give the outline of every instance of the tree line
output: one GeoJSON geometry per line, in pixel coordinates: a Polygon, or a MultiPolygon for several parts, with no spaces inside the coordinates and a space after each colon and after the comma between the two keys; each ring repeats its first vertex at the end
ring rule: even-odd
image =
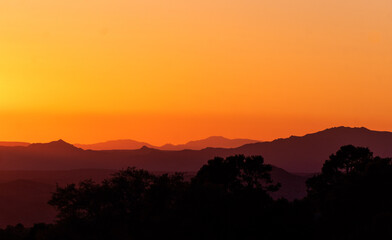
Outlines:
{"type": "Polygon", "coordinates": [[[36,224],[29,229],[19,225],[0,230],[0,239],[11,240],[54,240],[165,239],[320,239],[392,239],[392,162],[390,158],[375,157],[368,148],[347,145],[342,147],[325,162],[320,173],[306,180],[308,195],[303,199],[290,202],[283,198],[275,200],[269,194],[280,189],[280,183],[274,182],[270,174],[272,167],[264,162],[263,157],[238,155],[225,158],[216,157],[203,166],[190,181],[185,181],[182,173],[155,175],[141,169],[129,168],[118,172],[99,184],[89,180],[57,188],[49,202],[58,212],[56,224],[36,224]]]}

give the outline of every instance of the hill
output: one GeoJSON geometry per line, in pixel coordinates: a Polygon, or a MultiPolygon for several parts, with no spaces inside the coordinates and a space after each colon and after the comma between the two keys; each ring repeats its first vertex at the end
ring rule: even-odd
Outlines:
{"type": "Polygon", "coordinates": [[[290,172],[319,172],[323,163],[331,154],[336,152],[341,146],[351,144],[356,146],[367,147],[377,155],[383,157],[392,157],[392,133],[383,131],[374,131],[364,128],[359,128],[337,127],[299,137],[295,136],[284,139],[278,139],[271,142],[265,142],[246,145],[236,149],[235,153],[243,153],[249,155],[261,154],[265,158],[267,162],[280,167],[290,172]]]}

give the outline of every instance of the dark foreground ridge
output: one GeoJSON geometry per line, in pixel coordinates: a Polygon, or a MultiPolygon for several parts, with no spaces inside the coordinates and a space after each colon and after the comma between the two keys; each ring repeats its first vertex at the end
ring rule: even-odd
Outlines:
{"type": "MultiPolygon", "coordinates": [[[[217,157],[209,161],[187,182],[183,173],[163,174],[152,174],[145,170],[130,168],[116,172],[104,181],[96,182],[90,179],[79,183],[56,187],[48,203],[57,211],[57,222],[53,224],[36,224],[30,228],[26,228],[22,225],[10,226],[0,231],[0,239],[10,240],[95,239],[99,240],[120,239],[287,239],[392,239],[392,159],[375,156],[368,148],[347,145],[342,147],[325,161],[321,169],[321,173],[307,179],[307,196],[301,200],[289,201],[283,198],[275,199],[270,196],[282,187],[282,183],[276,181],[271,174],[273,167],[265,163],[263,157],[238,155],[223,158],[217,157]]],[[[12,183],[15,190],[26,182],[16,181],[12,183]]]]}
{"type": "MultiPolygon", "coordinates": [[[[58,171],[0,171],[0,228],[4,228],[8,225],[15,225],[21,222],[24,226],[31,227],[37,222],[48,223],[54,223],[56,213],[53,207],[47,204],[56,188],[56,184],[63,187],[68,184],[77,183],[86,179],[91,179],[96,182],[101,182],[105,179],[110,177],[118,170],[90,169],[82,169],[80,170],[58,171]]],[[[305,182],[307,178],[303,176],[299,176],[289,173],[282,169],[276,167],[272,167],[271,176],[274,180],[281,183],[282,187],[276,192],[270,194],[275,199],[283,197],[289,200],[300,199],[306,196],[306,186],[305,182]]],[[[196,174],[196,172],[186,172],[184,175],[184,181],[190,181],[196,174]]],[[[155,175],[161,175],[168,172],[151,172],[155,175]]]]}

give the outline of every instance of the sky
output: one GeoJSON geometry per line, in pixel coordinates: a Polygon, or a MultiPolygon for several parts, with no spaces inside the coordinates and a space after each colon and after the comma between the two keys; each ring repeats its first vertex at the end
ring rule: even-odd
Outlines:
{"type": "Polygon", "coordinates": [[[0,141],[15,141],[44,142],[61,138],[72,143],[89,143],[117,139],[134,139],[158,145],[166,143],[181,143],[214,135],[221,135],[231,138],[247,138],[267,140],[312,132],[335,126],[363,126],[377,130],[392,130],[392,1],[388,0],[240,0],[132,0],[0,0],[0,141]]]}

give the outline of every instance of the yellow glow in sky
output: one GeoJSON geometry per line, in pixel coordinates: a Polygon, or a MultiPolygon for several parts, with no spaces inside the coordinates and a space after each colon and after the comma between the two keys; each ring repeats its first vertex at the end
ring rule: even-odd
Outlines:
{"type": "Polygon", "coordinates": [[[0,140],[44,141],[62,138],[74,142],[88,142],[124,138],[149,141],[154,144],[169,142],[175,143],[213,135],[266,139],[304,133],[338,125],[365,126],[375,129],[392,130],[392,99],[390,95],[392,88],[392,1],[388,0],[296,0],[266,1],[244,0],[170,0],[166,1],[150,0],[131,1],[127,0],[1,0],[0,6],[0,140]]]}

